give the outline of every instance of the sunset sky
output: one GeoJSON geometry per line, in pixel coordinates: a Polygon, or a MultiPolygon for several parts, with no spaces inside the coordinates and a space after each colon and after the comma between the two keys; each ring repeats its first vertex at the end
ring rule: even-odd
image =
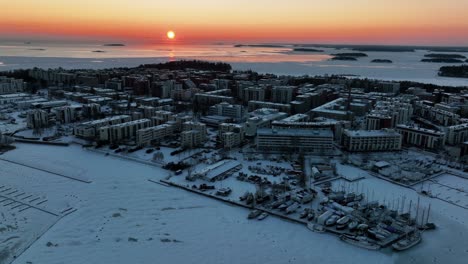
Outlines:
{"type": "Polygon", "coordinates": [[[463,45],[468,45],[468,20],[466,16],[468,1],[462,0],[291,0],[284,1],[266,0],[80,0],[16,0],[2,2],[1,7],[3,11],[0,26],[0,39],[84,40],[112,40],[136,43],[143,43],[167,41],[166,33],[170,30],[176,31],[176,39],[177,43],[248,42],[356,43],[379,44],[463,45]]]}

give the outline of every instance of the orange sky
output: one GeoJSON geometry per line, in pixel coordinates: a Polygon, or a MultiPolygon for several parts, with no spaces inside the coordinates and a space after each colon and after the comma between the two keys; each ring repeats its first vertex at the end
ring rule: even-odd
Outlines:
{"type": "Polygon", "coordinates": [[[2,3],[2,16],[0,24],[0,39],[7,38],[77,39],[82,38],[148,43],[166,41],[165,37],[167,30],[175,30],[178,43],[227,41],[234,42],[302,42],[351,43],[468,45],[468,20],[466,16],[468,1],[454,0],[326,0],[290,0],[286,1],[266,0],[98,0],[16,0],[2,3]]]}

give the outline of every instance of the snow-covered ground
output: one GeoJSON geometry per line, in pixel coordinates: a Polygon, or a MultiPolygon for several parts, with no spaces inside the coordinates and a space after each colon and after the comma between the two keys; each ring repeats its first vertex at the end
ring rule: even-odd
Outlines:
{"type": "MultiPolygon", "coordinates": [[[[343,243],[333,235],[312,233],[303,226],[271,217],[263,221],[246,220],[247,211],[177,189],[149,182],[148,179],[158,180],[166,176],[167,172],[159,168],[84,150],[80,146],[61,147],[21,144],[17,144],[17,149],[4,154],[2,158],[35,166],[43,166],[52,171],[89,178],[92,183],[86,184],[5,162],[1,163],[0,183],[48,197],[50,208],[59,209],[70,206],[79,210],[61,219],[13,263],[209,263],[420,263],[464,263],[468,255],[466,244],[468,237],[467,225],[468,211],[448,204],[442,201],[422,197],[421,203],[432,203],[431,221],[437,222],[438,230],[425,234],[423,243],[410,251],[398,254],[389,251],[377,252],[368,251],[343,243]]],[[[376,195],[406,195],[408,199],[416,200],[416,192],[369,176],[359,183],[375,190],[376,195]]],[[[12,214],[6,207],[0,207],[0,212],[5,215],[12,214]]],[[[0,243],[12,235],[0,234],[0,243]]],[[[348,166],[339,169],[353,170],[348,166]]],[[[34,216],[27,215],[28,219],[34,220],[34,216]]],[[[366,173],[360,169],[354,173],[366,173]]]]}

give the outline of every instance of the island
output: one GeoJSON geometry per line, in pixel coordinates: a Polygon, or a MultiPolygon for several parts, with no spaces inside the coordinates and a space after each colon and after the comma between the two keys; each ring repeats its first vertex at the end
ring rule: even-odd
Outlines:
{"type": "Polygon", "coordinates": [[[41,48],[32,48],[28,50],[37,51],[44,51],[47,49],[41,48]]]}
{"type": "Polygon", "coordinates": [[[332,56],[341,57],[355,57],[353,58],[360,57],[367,57],[368,55],[364,53],[356,53],[353,52],[349,53],[341,53],[331,54],[332,56]]]}
{"type": "Polygon", "coordinates": [[[393,61],[388,59],[375,59],[370,62],[372,63],[393,63],[393,61]]]}
{"type": "Polygon", "coordinates": [[[286,47],[282,45],[268,44],[237,44],[233,46],[237,48],[240,47],[245,47],[264,48],[282,48],[286,47]]]}
{"type": "Polygon", "coordinates": [[[447,58],[433,58],[431,59],[422,59],[421,62],[441,63],[463,63],[464,61],[459,59],[447,58]]]}
{"type": "Polygon", "coordinates": [[[344,56],[334,56],[336,57],[332,57],[331,60],[349,61],[357,61],[357,58],[356,57],[344,56]]]}
{"type": "Polygon", "coordinates": [[[103,46],[114,47],[119,47],[126,46],[125,44],[117,43],[112,43],[108,44],[104,44],[103,46]]]}
{"type": "Polygon", "coordinates": [[[424,55],[424,57],[431,58],[439,58],[456,59],[465,59],[466,57],[466,56],[458,54],[447,54],[431,53],[432,54],[428,54],[424,55]]]}
{"type": "Polygon", "coordinates": [[[464,78],[468,78],[468,65],[463,65],[459,66],[445,66],[440,68],[439,71],[438,75],[440,76],[449,77],[464,78]]]}
{"type": "Polygon", "coordinates": [[[104,53],[107,51],[99,50],[95,50],[91,52],[98,53],[104,53]]]}
{"type": "Polygon", "coordinates": [[[324,52],[324,50],[315,49],[309,48],[294,48],[293,51],[296,52],[324,52]]]}
{"type": "Polygon", "coordinates": [[[229,72],[232,68],[230,64],[219,62],[211,62],[195,60],[182,60],[178,61],[172,61],[164,63],[154,64],[144,64],[139,66],[138,68],[153,69],[181,70],[189,69],[206,71],[210,71],[229,72]]]}

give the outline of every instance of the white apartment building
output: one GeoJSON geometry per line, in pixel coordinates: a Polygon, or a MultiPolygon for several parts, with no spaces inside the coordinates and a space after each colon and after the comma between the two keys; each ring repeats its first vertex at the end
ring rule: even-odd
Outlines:
{"type": "Polygon", "coordinates": [[[283,119],[287,117],[287,113],[281,112],[277,110],[273,109],[262,108],[250,113],[251,117],[246,121],[245,126],[246,136],[255,136],[257,132],[257,129],[264,128],[270,128],[273,121],[283,119]]]}
{"type": "Polygon", "coordinates": [[[229,117],[239,120],[245,117],[245,110],[243,106],[241,105],[234,105],[224,102],[221,103],[213,106],[209,107],[208,115],[213,115],[229,117]]]}
{"type": "Polygon", "coordinates": [[[106,126],[108,126],[122,123],[127,122],[131,120],[131,117],[127,115],[117,115],[119,116],[114,116],[102,119],[91,121],[85,122],[77,126],[74,131],[75,136],[84,138],[88,138],[90,139],[99,136],[99,128],[106,126]]]}
{"type": "Polygon", "coordinates": [[[327,153],[333,150],[333,134],[331,130],[312,130],[290,129],[282,129],[278,130],[274,129],[259,129],[257,132],[257,149],[261,151],[276,151],[299,152],[306,152],[327,153]]]}
{"type": "Polygon", "coordinates": [[[194,148],[200,146],[206,141],[206,137],[202,131],[198,130],[186,130],[188,131],[183,131],[181,134],[181,146],[185,148],[194,148]]]}
{"type": "Polygon", "coordinates": [[[293,99],[293,93],[296,88],[295,86],[275,86],[271,89],[272,101],[276,103],[286,104],[290,103],[293,99]]]}
{"type": "Polygon", "coordinates": [[[157,126],[141,129],[136,132],[136,144],[139,146],[147,146],[152,144],[153,143],[158,143],[166,137],[172,135],[174,131],[173,130],[173,126],[168,124],[163,124],[157,126]]]}
{"type": "Polygon", "coordinates": [[[265,99],[265,90],[263,87],[259,87],[253,86],[254,87],[249,87],[244,89],[243,92],[243,98],[244,102],[255,101],[264,101],[265,99]]]}
{"type": "Polygon", "coordinates": [[[245,136],[245,130],[243,125],[227,123],[224,123],[219,125],[219,136],[224,148],[230,148],[241,145],[241,144],[244,140],[245,136]]]}
{"type": "Polygon", "coordinates": [[[447,127],[446,130],[446,143],[448,144],[455,145],[463,143],[467,141],[468,141],[468,123],[463,123],[463,124],[452,126],[447,127]]]}
{"type": "Polygon", "coordinates": [[[49,124],[49,116],[47,111],[36,109],[38,110],[32,110],[27,113],[27,127],[30,128],[43,128],[48,126],[49,124]]]}
{"type": "Polygon", "coordinates": [[[77,120],[79,111],[81,108],[81,106],[65,106],[61,107],[53,108],[52,110],[55,114],[57,122],[58,121],[65,124],[67,123],[71,123],[77,120]]]}
{"type": "Polygon", "coordinates": [[[342,144],[346,150],[351,151],[388,151],[401,150],[402,144],[402,136],[397,132],[393,130],[345,130],[342,136],[342,144]]]}
{"type": "Polygon", "coordinates": [[[5,94],[9,94],[16,93],[24,91],[26,87],[26,83],[21,79],[17,79],[11,78],[4,76],[0,76],[0,95],[5,94]]]}
{"type": "Polygon", "coordinates": [[[445,133],[433,130],[416,127],[405,125],[398,125],[396,128],[398,132],[402,135],[402,143],[404,144],[417,146],[422,148],[433,149],[439,149],[443,147],[445,143],[445,133]]]}
{"type": "Polygon", "coordinates": [[[151,126],[151,120],[147,119],[141,119],[139,120],[131,121],[123,123],[99,128],[99,139],[102,141],[117,142],[123,140],[128,140],[136,136],[136,132],[141,129],[143,129],[151,126]]]}

